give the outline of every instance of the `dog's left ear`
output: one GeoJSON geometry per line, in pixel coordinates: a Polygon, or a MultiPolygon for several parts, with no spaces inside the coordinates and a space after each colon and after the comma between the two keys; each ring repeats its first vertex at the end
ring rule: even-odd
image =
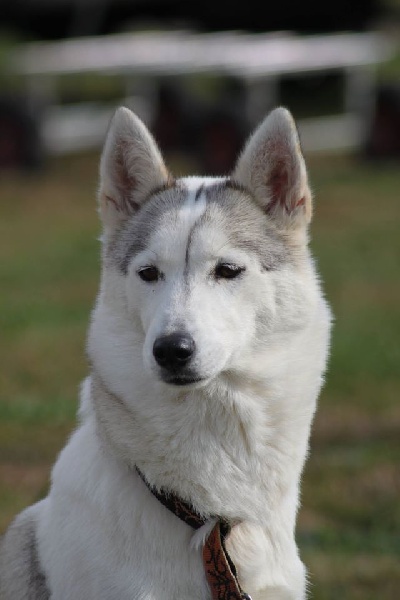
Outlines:
{"type": "Polygon", "coordinates": [[[270,113],[250,138],[242,154],[239,159],[233,175],[234,180],[249,189],[263,209],[273,218],[279,228],[296,230],[305,228],[310,221],[312,213],[311,194],[308,184],[307,175],[304,159],[302,155],[297,130],[291,113],[283,108],[277,108],[270,113]]]}
{"type": "Polygon", "coordinates": [[[106,233],[111,233],[128,217],[134,214],[139,208],[151,191],[168,183],[170,177],[160,152],[153,138],[144,124],[136,115],[127,108],[121,107],[116,112],[110,124],[101,159],[100,170],[99,209],[106,233]]]}

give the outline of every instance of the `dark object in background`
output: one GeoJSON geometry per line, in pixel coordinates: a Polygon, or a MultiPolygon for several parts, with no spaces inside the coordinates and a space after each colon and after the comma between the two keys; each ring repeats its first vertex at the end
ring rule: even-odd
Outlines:
{"type": "Polygon", "coordinates": [[[192,127],[190,113],[195,112],[196,108],[194,102],[189,103],[185,94],[178,83],[166,80],[161,82],[157,90],[156,105],[156,111],[151,128],[153,134],[162,151],[166,153],[170,153],[185,148],[186,137],[190,139],[192,132],[192,127]]]}
{"type": "Polygon", "coordinates": [[[247,120],[247,112],[246,91],[243,81],[229,77],[221,86],[218,99],[205,112],[197,140],[199,140],[198,157],[204,173],[212,175],[225,175],[232,171],[248,136],[250,132],[249,124],[247,120]]]}
{"type": "Polygon", "coordinates": [[[40,136],[40,125],[39,120],[28,107],[26,102],[22,99],[17,97],[0,95],[0,169],[7,168],[21,168],[27,170],[34,170],[42,166],[44,157],[43,147],[40,136]]]}
{"type": "Polygon", "coordinates": [[[182,86],[177,81],[165,79],[159,86],[155,114],[151,129],[161,149],[166,155],[176,152],[183,152],[188,156],[195,157],[199,164],[199,168],[208,175],[225,175],[233,169],[242,148],[250,131],[247,123],[245,101],[245,90],[240,81],[228,78],[221,82],[218,97],[208,101],[201,100],[182,86]]]}
{"type": "Polygon", "coordinates": [[[375,159],[400,158],[400,84],[391,84],[382,86],[377,91],[376,100],[374,113],[371,122],[371,127],[366,146],[366,153],[367,157],[375,159]]]}
{"type": "Polygon", "coordinates": [[[208,175],[225,175],[233,170],[235,164],[247,137],[247,131],[245,131],[244,123],[240,121],[233,115],[221,108],[213,111],[206,115],[203,125],[200,140],[200,146],[198,154],[202,171],[208,175]]]}
{"type": "Polygon", "coordinates": [[[0,22],[3,28],[9,27],[33,37],[52,39],[85,35],[97,35],[119,31],[127,23],[138,25],[151,22],[167,27],[181,23],[183,27],[190,27],[205,31],[230,30],[246,30],[252,32],[259,32],[279,30],[289,30],[305,33],[317,33],[335,31],[353,31],[368,28],[373,20],[380,16],[382,8],[378,0],[337,0],[333,3],[319,0],[305,0],[296,3],[291,0],[281,0],[277,2],[268,2],[233,0],[228,5],[214,0],[204,0],[190,3],[185,0],[76,0],[17,0],[7,2],[0,3],[0,22]]]}

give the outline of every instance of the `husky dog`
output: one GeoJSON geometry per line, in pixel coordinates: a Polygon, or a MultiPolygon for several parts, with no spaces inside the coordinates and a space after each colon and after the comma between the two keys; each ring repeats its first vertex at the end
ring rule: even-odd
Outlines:
{"type": "Polygon", "coordinates": [[[20,514],[3,539],[0,563],[0,598],[6,600],[209,600],[211,596],[201,560],[202,547],[217,517],[233,525],[225,546],[235,564],[240,584],[254,600],[303,599],[306,593],[305,572],[294,539],[300,477],[307,452],[309,433],[327,357],[330,317],[307,246],[311,207],[311,195],[294,120],[285,108],[274,109],[250,138],[231,176],[225,178],[191,177],[174,180],[167,170],[157,146],[143,123],[126,108],[119,108],[111,122],[101,160],[99,201],[103,230],[102,284],[91,321],[88,343],[91,374],[82,386],[80,424],[55,463],[49,496],[20,514]],[[162,505],[145,484],[140,473],[154,490],[166,490],[192,505],[207,523],[195,532],[162,505]]]}

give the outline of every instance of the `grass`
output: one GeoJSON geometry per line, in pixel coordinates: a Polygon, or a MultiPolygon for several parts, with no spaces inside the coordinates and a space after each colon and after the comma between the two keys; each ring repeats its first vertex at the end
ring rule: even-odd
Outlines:
{"type": "Polygon", "coordinates": [[[335,318],[330,366],[313,433],[310,458],[304,475],[303,502],[299,525],[299,541],[311,573],[313,597],[320,599],[397,599],[400,580],[398,565],[400,542],[397,534],[400,524],[400,473],[399,469],[400,383],[398,367],[400,360],[400,283],[399,279],[400,239],[397,231],[400,214],[398,196],[400,173],[395,165],[382,167],[336,158],[333,162],[317,161],[310,166],[317,199],[317,205],[313,245],[325,282],[326,293],[333,307],[335,318]]]}
{"type": "Polygon", "coordinates": [[[74,424],[79,382],[85,374],[85,334],[90,308],[95,296],[98,276],[98,230],[94,206],[95,185],[95,161],[66,160],[54,164],[44,176],[22,180],[16,176],[3,177],[0,185],[1,207],[0,232],[0,278],[2,291],[0,298],[1,362],[0,391],[0,531],[17,511],[40,497],[46,489],[50,466],[74,424]]]}
{"type": "MultiPolygon", "coordinates": [[[[375,166],[342,156],[313,158],[309,164],[316,202],[312,245],[335,316],[331,362],[312,436],[310,457],[305,471],[298,534],[302,555],[310,572],[310,593],[315,600],[395,600],[399,597],[400,513],[399,493],[400,361],[400,266],[399,203],[400,172],[397,165],[375,166]]],[[[97,158],[86,156],[54,161],[43,175],[26,179],[2,175],[0,186],[0,282],[1,377],[0,388],[0,532],[17,512],[46,493],[50,467],[74,424],[78,385],[87,370],[84,351],[87,323],[98,285],[99,245],[96,239],[99,231],[94,202],[97,172],[97,158]]]]}

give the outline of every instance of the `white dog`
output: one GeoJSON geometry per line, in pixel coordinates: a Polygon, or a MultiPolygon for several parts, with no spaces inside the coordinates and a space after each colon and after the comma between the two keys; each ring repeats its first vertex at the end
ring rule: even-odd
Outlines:
{"type": "Polygon", "coordinates": [[[296,130],[291,114],[281,107],[273,111],[250,138],[230,178],[171,178],[155,143],[142,122],[127,109],[120,108],[111,123],[101,160],[99,201],[103,227],[103,265],[100,291],[91,322],[88,343],[91,374],[82,387],[80,424],[55,464],[49,496],[18,516],[3,539],[0,562],[0,600],[201,600],[237,598],[222,591],[216,596],[203,563],[203,548],[215,526],[226,524],[225,547],[237,569],[238,586],[254,599],[305,599],[305,572],[294,539],[300,477],[307,452],[309,433],[327,357],[330,317],[307,246],[312,199],[296,130]],[[185,501],[203,521],[196,531],[164,506],[163,497],[185,501]]]}

